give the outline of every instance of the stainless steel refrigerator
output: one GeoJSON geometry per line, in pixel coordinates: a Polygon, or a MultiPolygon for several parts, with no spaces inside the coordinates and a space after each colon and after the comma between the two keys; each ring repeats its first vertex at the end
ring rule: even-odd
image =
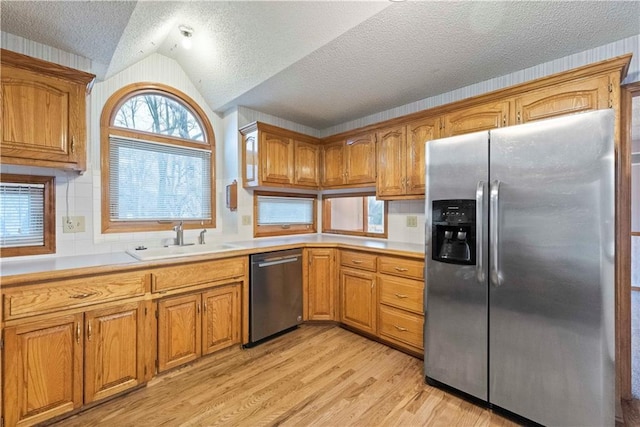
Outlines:
{"type": "Polygon", "coordinates": [[[559,426],[601,426],[614,424],[614,214],[614,110],[601,110],[432,141],[426,143],[426,210],[425,374],[428,384],[448,386],[484,402],[540,424],[559,426]]]}

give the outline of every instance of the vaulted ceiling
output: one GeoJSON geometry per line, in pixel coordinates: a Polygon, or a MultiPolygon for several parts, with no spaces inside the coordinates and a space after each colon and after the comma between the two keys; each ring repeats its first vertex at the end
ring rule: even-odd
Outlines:
{"type": "Polygon", "coordinates": [[[241,105],[319,129],[401,105],[602,45],[640,33],[640,1],[566,2],[562,1],[452,2],[411,1],[396,3],[385,1],[318,2],[314,1],[136,1],[2,1],[0,5],[2,31],[92,59],[98,78],[107,78],[155,52],[175,59],[187,73],[213,110],[219,112],[241,105]],[[188,25],[194,29],[192,50],[181,48],[179,25],[188,25]]]}

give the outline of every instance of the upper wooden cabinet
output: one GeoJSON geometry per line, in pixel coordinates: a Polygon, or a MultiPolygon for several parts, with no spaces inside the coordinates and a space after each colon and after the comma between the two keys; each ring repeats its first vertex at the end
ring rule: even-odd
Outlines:
{"type": "Polygon", "coordinates": [[[474,106],[453,111],[444,115],[442,123],[441,136],[446,137],[503,127],[509,125],[510,110],[511,102],[508,100],[499,100],[501,101],[487,103],[474,106]]]}
{"type": "Polygon", "coordinates": [[[377,171],[376,194],[378,198],[392,200],[397,199],[423,197],[425,193],[425,147],[426,141],[439,137],[440,118],[427,118],[404,125],[385,129],[378,132],[377,137],[377,171]]]}
{"type": "Polygon", "coordinates": [[[518,124],[570,114],[600,109],[609,108],[610,94],[610,76],[604,75],[586,79],[528,92],[515,98],[515,112],[516,116],[515,123],[518,124]]]}
{"type": "Polygon", "coordinates": [[[50,167],[80,171],[86,170],[86,96],[95,77],[94,75],[37,59],[2,49],[1,56],[2,75],[1,79],[0,102],[1,107],[0,124],[2,139],[0,150],[1,162],[7,164],[50,167]]]}
{"type": "Polygon", "coordinates": [[[242,163],[243,187],[264,186],[314,188],[318,188],[319,158],[319,140],[315,138],[259,122],[255,122],[240,129],[242,136],[242,163]]]}
{"type": "Polygon", "coordinates": [[[376,155],[375,132],[363,133],[338,141],[334,141],[328,144],[323,147],[323,161],[322,166],[323,170],[322,187],[324,188],[345,186],[356,187],[374,185],[376,181],[376,155]]]}

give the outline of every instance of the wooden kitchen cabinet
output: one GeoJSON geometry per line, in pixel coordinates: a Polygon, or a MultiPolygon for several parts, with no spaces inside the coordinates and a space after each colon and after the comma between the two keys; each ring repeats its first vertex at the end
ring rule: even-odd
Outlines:
{"type": "Polygon", "coordinates": [[[241,323],[240,296],[241,284],[232,284],[212,288],[204,292],[167,298],[158,302],[158,373],[190,362],[204,355],[240,342],[240,327],[241,323]]]}
{"type": "Polygon", "coordinates": [[[243,187],[250,187],[258,186],[316,188],[318,187],[319,166],[319,140],[313,137],[259,122],[255,122],[240,129],[243,138],[242,153],[243,187]]]}
{"type": "Polygon", "coordinates": [[[375,185],[376,179],[376,161],[375,132],[367,132],[328,143],[323,146],[322,179],[322,187],[326,188],[347,186],[356,187],[375,185]]]}
{"type": "Polygon", "coordinates": [[[87,404],[113,395],[137,386],[145,382],[147,372],[145,350],[146,323],[145,318],[145,302],[133,302],[114,307],[90,311],[85,314],[85,360],[84,383],[84,403],[87,404]]]}
{"type": "Polygon", "coordinates": [[[83,361],[84,339],[83,314],[64,315],[50,320],[32,322],[6,328],[4,332],[5,345],[4,388],[4,420],[7,426],[24,425],[33,425],[54,417],[71,411],[81,406],[83,402],[83,361]]]}
{"type": "Polygon", "coordinates": [[[229,285],[215,288],[202,294],[203,307],[202,332],[202,355],[209,354],[232,345],[240,343],[240,285],[229,285]]]}
{"type": "Polygon", "coordinates": [[[344,324],[352,327],[358,330],[374,335],[377,333],[376,324],[377,311],[376,284],[376,277],[375,273],[359,270],[347,268],[341,268],[340,273],[340,302],[341,310],[340,321],[344,324]]]}
{"type": "Polygon", "coordinates": [[[86,168],[86,96],[94,80],[94,75],[30,57],[2,49],[0,59],[2,67],[0,128],[2,135],[0,154],[3,164],[50,167],[73,170],[83,172],[86,168]]]}
{"type": "Polygon", "coordinates": [[[322,187],[326,188],[344,185],[346,183],[345,158],[345,148],[343,140],[324,145],[322,148],[322,187]]]}
{"type": "Polygon", "coordinates": [[[498,100],[500,101],[491,102],[453,111],[444,115],[443,119],[442,128],[440,131],[442,137],[447,137],[480,131],[493,129],[506,126],[510,124],[509,120],[511,108],[511,102],[508,100],[498,100]]]}
{"type": "Polygon", "coordinates": [[[336,268],[336,249],[314,248],[311,249],[304,249],[304,253],[303,257],[305,260],[303,276],[303,284],[305,292],[307,296],[305,320],[331,321],[336,320],[337,285],[336,268]]]}
{"type": "Polygon", "coordinates": [[[439,137],[440,118],[428,118],[382,130],[377,132],[377,170],[376,193],[377,198],[386,200],[420,198],[424,198],[425,190],[425,149],[426,141],[439,137]]]}
{"type": "Polygon", "coordinates": [[[604,75],[575,81],[560,85],[548,87],[538,90],[527,92],[515,98],[516,124],[518,124],[576,113],[608,108],[610,107],[610,79],[615,76],[604,75]]]}

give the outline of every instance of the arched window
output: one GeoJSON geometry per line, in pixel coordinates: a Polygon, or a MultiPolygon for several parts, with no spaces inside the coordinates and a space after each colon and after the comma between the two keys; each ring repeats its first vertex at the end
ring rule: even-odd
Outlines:
{"type": "Polygon", "coordinates": [[[201,108],[186,94],[165,85],[144,83],[126,86],[111,96],[103,108],[101,119],[101,174],[102,196],[102,232],[127,232],[171,229],[173,223],[184,220],[185,228],[215,227],[215,209],[214,138],[212,126],[201,108]]]}

